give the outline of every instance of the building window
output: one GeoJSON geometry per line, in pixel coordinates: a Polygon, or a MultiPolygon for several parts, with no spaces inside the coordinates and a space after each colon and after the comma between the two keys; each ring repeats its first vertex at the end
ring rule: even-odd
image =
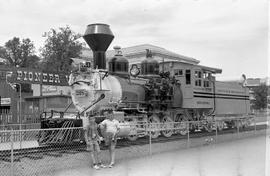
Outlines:
{"type": "Polygon", "coordinates": [[[209,78],[211,77],[211,73],[204,72],[203,75],[203,79],[204,79],[203,83],[203,87],[210,87],[210,83],[209,78]]]}
{"type": "Polygon", "coordinates": [[[201,87],[202,85],[202,72],[200,71],[195,71],[195,86],[197,86],[201,87]]]}
{"type": "Polygon", "coordinates": [[[190,70],[186,70],[185,79],[186,77],[186,85],[190,85],[191,83],[191,74],[190,70]]]}
{"type": "Polygon", "coordinates": [[[181,69],[174,69],[174,75],[177,76],[183,76],[183,70],[181,69]]]}
{"type": "Polygon", "coordinates": [[[201,86],[201,80],[195,80],[195,86],[201,86]]]}
{"type": "Polygon", "coordinates": [[[204,81],[204,87],[210,87],[210,85],[209,81],[204,81]]]}
{"type": "Polygon", "coordinates": [[[202,74],[201,71],[195,71],[195,78],[198,78],[196,79],[201,78],[202,78],[202,74]]]}

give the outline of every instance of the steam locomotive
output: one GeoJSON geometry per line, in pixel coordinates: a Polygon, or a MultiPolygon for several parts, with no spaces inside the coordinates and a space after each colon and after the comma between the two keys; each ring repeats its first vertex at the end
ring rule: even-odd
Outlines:
{"type": "Polygon", "coordinates": [[[130,140],[135,140],[140,136],[148,135],[143,129],[147,123],[149,128],[154,130],[151,132],[152,138],[156,138],[161,134],[168,138],[175,133],[179,133],[185,135],[187,131],[204,130],[210,131],[217,127],[220,130],[227,127],[242,126],[247,126],[250,122],[250,112],[249,89],[240,84],[216,81],[215,74],[222,73],[221,69],[214,68],[178,61],[166,61],[160,63],[154,59],[151,50],[146,50],[145,55],[145,59],[139,64],[129,65],[129,61],[123,56],[119,47],[115,48],[116,52],[114,56],[106,63],[105,53],[114,37],[108,24],[89,24],[83,37],[93,52],[93,61],[92,65],[84,65],[72,73],[69,80],[72,100],[75,106],[82,115],[83,124],[87,124],[87,120],[86,116],[95,116],[98,123],[104,119],[103,113],[106,111],[113,111],[115,118],[119,120],[122,125],[120,135],[125,136],[130,140]],[[198,121],[202,122],[187,126],[187,121],[198,121]],[[221,120],[215,127],[211,122],[214,120],[221,120]],[[172,130],[175,126],[180,130],[172,130]]]}

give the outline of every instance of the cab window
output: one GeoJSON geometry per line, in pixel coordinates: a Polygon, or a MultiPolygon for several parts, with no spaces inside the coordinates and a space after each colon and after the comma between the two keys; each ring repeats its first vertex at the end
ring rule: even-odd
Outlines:
{"type": "Polygon", "coordinates": [[[211,76],[211,73],[204,72],[203,75],[203,81],[204,79],[203,83],[203,87],[210,87],[210,80],[209,80],[211,76]]]}
{"type": "Polygon", "coordinates": [[[197,86],[201,87],[202,85],[202,72],[200,71],[195,71],[195,86],[197,86]]]}

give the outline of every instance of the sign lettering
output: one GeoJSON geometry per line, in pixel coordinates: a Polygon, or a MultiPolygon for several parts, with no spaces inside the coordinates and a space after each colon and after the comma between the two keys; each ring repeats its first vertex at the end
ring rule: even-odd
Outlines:
{"type": "Polygon", "coordinates": [[[7,79],[9,82],[14,83],[18,83],[35,84],[54,85],[63,86],[67,86],[68,84],[69,75],[64,74],[60,73],[56,73],[42,72],[38,70],[32,69],[20,68],[16,68],[0,67],[0,79],[2,80],[7,79]]]}

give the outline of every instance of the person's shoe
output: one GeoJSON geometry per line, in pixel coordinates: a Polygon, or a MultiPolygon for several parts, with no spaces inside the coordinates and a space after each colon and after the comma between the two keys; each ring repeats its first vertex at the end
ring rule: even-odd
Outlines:
{"type": "Polygon", "coordinates": [[[95,165],[94,163],[93,168],[97,170],[101,168],[96,164],[95,165]]]}
{"type": "Polygon", "coordinates": [[[114,163],[112,163],[107,167],[111,168],[114,167],[114,163]]]}
{"type": "Polygon", "coordinates": [[[100,163],[97,165],[101,168],[106,168],[106,166],[104,164],[100,163]]]}

